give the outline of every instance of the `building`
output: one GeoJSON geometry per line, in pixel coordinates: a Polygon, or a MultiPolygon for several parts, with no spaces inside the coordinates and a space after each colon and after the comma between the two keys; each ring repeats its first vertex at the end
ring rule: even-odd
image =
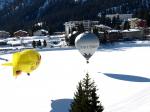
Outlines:
{"type": "Polygon", "coordinates": [[[67,36],[75,30],[76,30],[82,25],[85,31],[91,31],[92,28],[96,25],[98,25],[99,21],[92,21],[88,20],[85,20],[81,21],[73,21],[65,22],[64,26],[65,24],[65,32],[66,36],[67,36]]]}
{"type": "MultiPolygon", "coordinates": [[[[131,19],[133,14],[108,14],[105,16],[111,19],[112,20],[115,16],[116,18],[119,17],[121,19],[119,20],[126,21],[127,21],[130,17],[131,19]]],[[[97,15],[100,17],[101,17],[101,14],[97,15]]]]}
{"type": "Polygon", "coordinates": [[[10,37],[10,33],[5,31],[0,31],[0,38],[2,39],[9,38],[10,37]]]}
{"type": "Polygon", "coordinates": [[[144,35],[150,35],[150,27],[148,27],[144,29],[144,35]]]}
{"type": "Polygon", "coordinates": [[[106,37],[105,35],[105,37],[107,42],[112,42],[110,43],[118,41],[122,39],[122,35],[120,31],[121,30],[109,30],[105,32],[106,37]]]}
{"type": "Polygon", "coordinates": [[[128,19],[128,20],[130,24],[130,28],[132,29],[137,28],[146,28],[147,27],[147,23],[146,20],[144,20],[137,18],[132,18],[128,19]]]}
{"type": "Polygon", "coordinates": [[[33,33],[34,36],[45,36],[49,34],[47,30],[41,29],[39,30],[38,30],[34,32],[33,33]]]}
{"type": "Polygon", "coordinates": [[[104,32],[108,30],[112,30],[112,28],[108,26],[101,24],[99,25],[95,25],[95,28],[99,30],[97,31],[104,32]]]}
{"type": "Polygon", "coordinates": [[[24,37],[29,36],[29,33],[27,31],[21,30],[17,30],[19,31],[14,32],[14,37],[24,37]]]}
{"type": "Polygon", "coordinates": [[[138,39],[142,39],[144,36],[144,32],[142,30],[138,29],[130,29],[128,30],[122,30],[121,32],[124,40],[129,40],[138,39]]]}

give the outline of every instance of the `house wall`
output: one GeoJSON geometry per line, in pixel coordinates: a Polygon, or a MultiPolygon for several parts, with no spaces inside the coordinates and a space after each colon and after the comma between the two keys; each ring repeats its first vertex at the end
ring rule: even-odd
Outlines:
{"type": "Polygon", "coordinates": [[[122,38],[122,34],[119,32],[108,32],[106,35],[107,41],[113,42],[116,41],[120,40],[122,38]]]}
{"type": "Polygon", "coordinates": [[[0,38],[9,38],[10,36],[9,32],[1,31],[0,32],[0,38]]]}
{"type": "Polygon", "coordinates": [[[142,39],[144,35],[142,31],[128,31],[130,32],[126,31],[128,32],[122,32],[123,38],[127,38],[136,39],[142,39]]]}
{"type": "Polygon", "coordinates": [[[48,31],[45,31],[40,30],[36,31],[32,34],[35,36],[44,36],[48,34],[48,31]]]}

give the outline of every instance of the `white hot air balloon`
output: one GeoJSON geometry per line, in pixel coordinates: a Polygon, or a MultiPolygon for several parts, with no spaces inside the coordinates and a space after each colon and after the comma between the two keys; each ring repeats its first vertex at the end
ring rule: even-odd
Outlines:
{"type": "Polygon", "coordinates": [[[84,57],[87,61],[87,63],[89,63],[89,59],[95,52],[99,46],[99,41],[98,37],[94,34],[92,33],[87,32],[83,33],[77,36],[75,40],[75,45],[76,47],[79,51],[84,57]]]}

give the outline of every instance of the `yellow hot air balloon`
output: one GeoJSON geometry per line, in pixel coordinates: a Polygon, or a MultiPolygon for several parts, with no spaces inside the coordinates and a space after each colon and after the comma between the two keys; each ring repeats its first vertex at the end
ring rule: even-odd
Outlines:
{"type": "Polygon", "coordinates": [[[24,50],[20,52],[14,53],[13,56],[12,62],[2,64],[2,65],[7,66],[13,66],[13,76],[17,77],[17,76],[21,74],[21,72],[24,72],[28,74],[29,76],[31,72],[36,69],[39,65],[41,60],[41,55],[35,50],[31,49],[29,50],[24,50]]]}

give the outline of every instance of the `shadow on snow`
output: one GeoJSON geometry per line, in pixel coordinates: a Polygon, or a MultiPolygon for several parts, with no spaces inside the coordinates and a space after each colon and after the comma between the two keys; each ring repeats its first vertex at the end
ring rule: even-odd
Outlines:
{"type": "Polygon", "coordinates": [[[52,110],[49,112],[69,112],[71,101],[72,103],[73,99],[59,99],[57,100],[52,100],[51,105],[52,110]]]}
{"type": "MultiPolygon", "coordinates": [[[[139,76],[129,75],[121,74],[107,73],[102,73],[107,76],[115,79],[127,81],[136,82],[150,82],[150,78],[143,77],[139,76]]],[[[99,71],[99,73],[100,73],[100,72],[99,71]]]]}
{"type": "Polygon", "coordinates": [[[127,48],[131,47],[129,48],[134,47],[150,47],[150,41],[127,41],[123,42],[116,42],[112,44],[110,43],[100,45],[100,48],[99,46],[98,51],[115,51],[113,50],[117,51],[115,50],[120,51],[125,51],[127,48]]]}

